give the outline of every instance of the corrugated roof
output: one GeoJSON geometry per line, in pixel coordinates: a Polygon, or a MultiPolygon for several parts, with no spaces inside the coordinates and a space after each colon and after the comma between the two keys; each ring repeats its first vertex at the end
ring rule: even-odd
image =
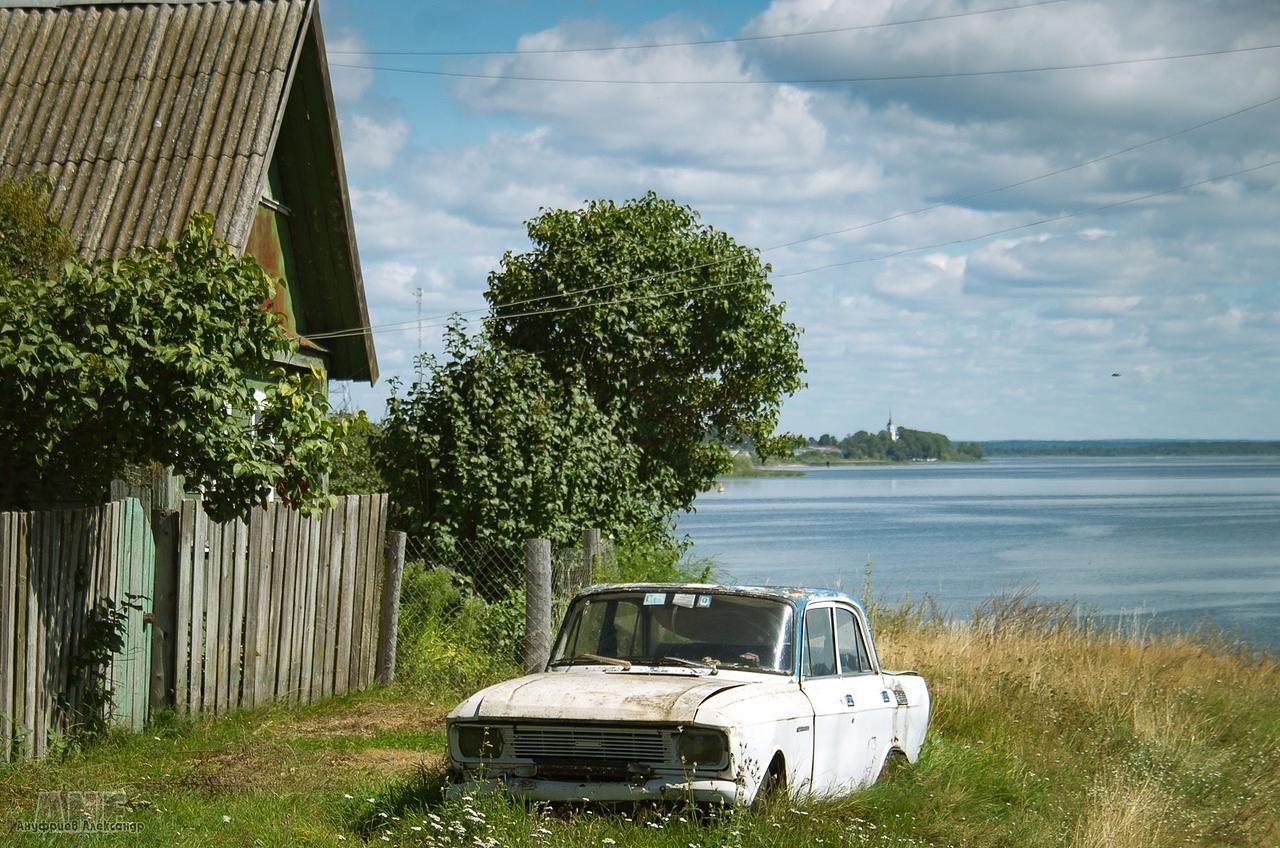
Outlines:
{"type": "Polygon", "coordinates": [[[309,15],[309,0],[253,0],[246,2],[0,8],[0,175],[17,176],[41,169],[56,183],[51,210],[69,230],[79,253],[91,259],[122,254],[133,246],[175,237],[195,210],[213,212],[219,235],[237,246],[246,243],[295,59],[309,15]]]}
{"type": "MultiPolygon", "coordinates": [[[[217,235],[241,249],[246,246],[274,148],[284,132],[290,158],[308,173],[292,178],[304,203],[296,225],[309,241],[307,292],[313,333],[369,325],[315,0],[98,0],[33,0],[22,5],[0,4],[0,177],[19,177],[42,170],[55,182],[50,211],[66,226],[79,255],[93,259],[122,255],[134,246],[176,237],[194,211],[212,212],[217,235]]],[[[376,379],[377,365],[370,337],[335,342],[330,372],[337,379],[376,379]]]]}

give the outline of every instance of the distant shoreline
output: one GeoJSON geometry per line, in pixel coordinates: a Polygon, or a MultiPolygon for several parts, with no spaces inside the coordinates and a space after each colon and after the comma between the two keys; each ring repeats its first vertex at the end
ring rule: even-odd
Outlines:
{"type": "Polygon", "coordinates": [[[1168,439],[1115,439],[1111,440],[996,440],[979,442],[986,457],[1016,457],[1020,456],[1069,457],[1201,456],[1280,456],[1280,441],[1254,440],[1190,440],[1168,439]]]}

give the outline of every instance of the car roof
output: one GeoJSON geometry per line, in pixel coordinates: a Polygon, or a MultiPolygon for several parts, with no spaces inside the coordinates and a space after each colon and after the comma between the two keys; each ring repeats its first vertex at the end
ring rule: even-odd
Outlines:
{"type": "Polygon", "coordinates": [[[596,584],[583,588],[577,595],[582,596],[621,591],[636,591],[697,592],[740,595],[772,598],[792,603],[801,608],[811,602],[823,600],[839,600],[861,608],[861,604],[845,593],[833,589],[812,587],[797,587],[729,585],[706,583],[646,583],[616,583],[596,584]]]}

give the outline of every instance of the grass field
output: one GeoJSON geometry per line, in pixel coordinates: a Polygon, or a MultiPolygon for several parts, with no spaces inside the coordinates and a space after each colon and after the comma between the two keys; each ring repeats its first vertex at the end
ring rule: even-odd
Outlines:
{"type": "Polygon", "coordinates": [[[441,673],[419,688],[403,685],[292,711],[276,707],[208,721],[160,720],[140,737],[116,737],[45,762],[0,767],[0,845],[352,845],[357,843],[467,847],[534,846],[877,846],[1274,846],[1280,843],[1280,671],[1275,658],[1197,639],[1084,632],[1058,608],[1015,597],[987,606],[973,622],[954,626],[910,608],[875,610],[881,658],[891,667],[913,667],[925,673],[935,696],[931,733],[919,763],[850,798],[781,801],[762,812],[713,812],[686,808],[544,809],[493,798],[441,802],[443,714],[462,693],[441,673]],[[35,817],[39,792],[123,789],[122,820],[140,825],[139,833],[112,835],[30,835],[17,829],[35,817]]]}

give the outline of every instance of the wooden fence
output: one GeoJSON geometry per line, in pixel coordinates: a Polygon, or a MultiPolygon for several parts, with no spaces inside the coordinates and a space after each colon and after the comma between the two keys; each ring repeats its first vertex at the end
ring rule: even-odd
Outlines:
{"type": "Polygon", "coordinates": [[[151,650],[150,601],[155,552],[140,503],[131,499],[91,508],[29,513],[0,513],[0,758],[44,756],[52,736],[99,717],[138,730],[145,724],[148,708],[148,676],[151,650]],[[121,612],[122,646],[112,654],[105,667],[93,667],[84,661],[109,609],[121,612]],[[89,716],[95,704],[90,687],[111,692],[112,715],[89,716]]]}
{"type": "Polygon", "coordinates": [[[237,521],[219,525],[207,520],[197,501],[184,501],[178,520],[176,571],[176,611],[172,642],[174,661],[174,701],[181,711],[218,713],[281,699],[294,704],[368,687],[374,678],[387,506],[387,495],[348,496],[318,518],[309,518],[276,504],[252,511],[249,522],[237,521]]]}
{"type": "Polygon", "coordinates": [[[217,713],[282,700],[294,704],[368,687],[378,671],[379,644],[393,638],[399,598],[382,598],[384,583],[395,592],[403,559],[384,559],[388,499],[385,494],[341,497],[336,507],[313,519],[274,503],[252,511],[248,522],[210,522],[196,500],[182,500],[179,510],[147,513],[135,497],[85,509],[0,514],[0,758],[44,756],[52,733],[63,733],[88,720],[93,699],[84,697],[96,674],[104,677],[113,723],[140,731],[152,706],[171,703],[187,713],[217,713]],[[123,646],[96,670],[85,660],[91,637],[110,608],[122,611],[123,646]]]}

